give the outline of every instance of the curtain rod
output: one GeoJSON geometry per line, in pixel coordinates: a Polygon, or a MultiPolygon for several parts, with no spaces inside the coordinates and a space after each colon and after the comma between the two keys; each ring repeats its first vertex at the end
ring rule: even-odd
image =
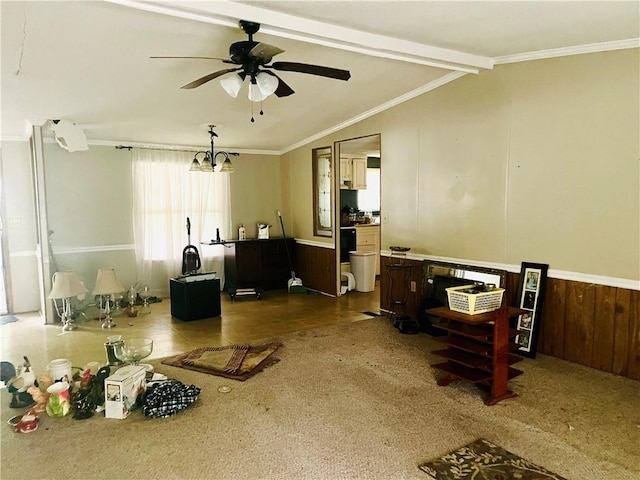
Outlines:
{"type": "Polygon", "coordinates": [[[187,150],[183,148],[177,148],[158,146],[140,146],[120,145],[116,145],[115,148],[120,150],[125,149],[130,150],[134,148],[144,149],[159,150],[168,150],[189,153],[194,153],[199,151],[195,148],[191,150],[187,150]]]}

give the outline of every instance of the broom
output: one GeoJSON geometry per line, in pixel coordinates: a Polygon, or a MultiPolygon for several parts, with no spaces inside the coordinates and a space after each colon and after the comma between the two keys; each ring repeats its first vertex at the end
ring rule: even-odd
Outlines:
{"type": "Polygon", "coordinates": [[[288,281],[287,287],[289,293],[306,293],[307,289],[304,287],[301,279],[297,277],[294,271],[286,237],[284,223],[280,211],[277,211],[281,225],[283,237],[285,242],[285,247],[290,268],[291,272],[291,277],[288,281]]]}

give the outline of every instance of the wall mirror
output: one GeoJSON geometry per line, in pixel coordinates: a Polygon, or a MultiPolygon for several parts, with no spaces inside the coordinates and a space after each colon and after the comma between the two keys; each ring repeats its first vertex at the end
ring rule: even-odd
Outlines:
{"type": "Polygon", "coordinates": [[[478,281],[489,284],[493,284],[498,287],[505,288],[507,272],[503,270],[460,264],[426,260],[423,267],[425,280],[424,282],[425,296],[431,296],[434,285],[434,279],[436,276],[445,277],[453,277],[457,279],[469,280],[470,282],[478,281]]]}
{"type": "Polygon", "coordinates": [[[331,147],[312,149],[313,208],[314,212],[314,236],[331,237],[333,233],[332,210],[333,201],[332,188],[332,152],[331,147]]]}

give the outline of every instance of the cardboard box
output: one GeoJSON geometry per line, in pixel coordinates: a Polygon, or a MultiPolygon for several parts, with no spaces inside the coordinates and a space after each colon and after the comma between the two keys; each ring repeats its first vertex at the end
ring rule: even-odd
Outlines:
{"type": "Polygon", "coordinates": [[[135,407],[136,401],[141,394],[144,393],[146,386],[146,369],[142,366],[137,366],[129,365],[120,368],[105,380],[105,418],[111,418],[122,419],[126,418],[135,407]]]}

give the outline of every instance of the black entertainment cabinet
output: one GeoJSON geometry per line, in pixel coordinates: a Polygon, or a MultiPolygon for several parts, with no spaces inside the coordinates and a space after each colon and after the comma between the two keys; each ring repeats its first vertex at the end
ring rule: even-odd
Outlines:
{"type": "Polygon", "coordinates": [[[287,247],[293,262],[294,248],[294,239],[278,238],[225,241],[224,246],[225,290],[230,296],[233,301],[237,295],[254,294],[259,298],[264,290],[286,289],[288,280],[292,277],[287,254],[287,247]]]}

